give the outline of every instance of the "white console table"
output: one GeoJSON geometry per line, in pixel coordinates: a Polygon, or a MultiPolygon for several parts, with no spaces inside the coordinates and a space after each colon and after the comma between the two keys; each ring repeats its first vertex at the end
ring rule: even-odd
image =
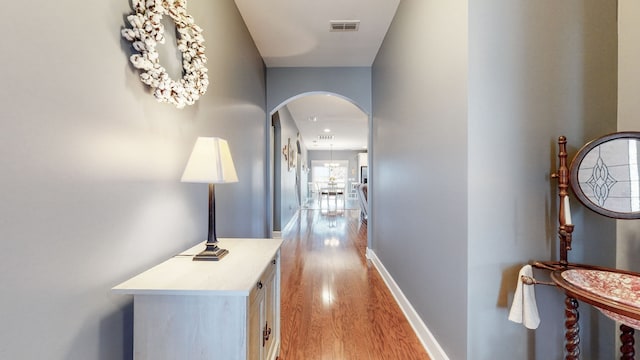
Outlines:
{"type": "Polygon", "coordinates": [[[142,273],[113,288],[114,293],[134,295],[134,359],[141,360],[187,359],[192,360],[275,360],[279,354],[280,340],[280,271],[279,250],[282,243],[281,239],[220,239],[219,247],[229,249],[229,254],[219,261],[192,261],[192,256],[204,249],[204,243],[197,245],[142,273]]]}

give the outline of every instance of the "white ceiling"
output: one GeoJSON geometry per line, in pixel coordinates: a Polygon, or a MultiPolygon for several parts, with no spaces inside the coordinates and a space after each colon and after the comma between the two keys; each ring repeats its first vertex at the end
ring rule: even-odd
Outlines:
{"type": "MultiPolygon", "coordinates": [[[[267,67],[370,67],[373,62],[395,13],[400,0],[234,0],[267,67]],[[332,20],[344,21],[359,20],[359,31],[343,32],[330,31],[330,24],[332,20]]],[[[310,150],[330,148],[330,143],[317,142],[318,131],[329,127],[336,138],[332,142],[334,149],[362,149],[367,144],[368,124],[367,115],[354,105],[336,96],[314,95],[294,100],[287,105],[298,125],[303,141],[310,150]],[[307,118],[317,116],[317,123],[310,123],[307,118]]]]}
{"type": "Polygon", "coordinates": [[[296,67],[371,66],[398,6],[399,0],[234,0],[267,67],[296,67]],[[330,32],[330,20],[360,20],[359,30],[355,32],[330,32]]]}
{"type": "Polygon", "coordinates": [[[362,150],[367,148],[368,130],[368,116],[359,108],[352,103],[337,96],[324,94],[316,94],[302,97],[289,103],[287,106],[291,114],[295,119],[302,138],[308,150],[362,150]],[[333,139],[322,140],[318,136],[333,136],[333,139]],[[324,132],[328,128],[331,132],[324,132]]]}

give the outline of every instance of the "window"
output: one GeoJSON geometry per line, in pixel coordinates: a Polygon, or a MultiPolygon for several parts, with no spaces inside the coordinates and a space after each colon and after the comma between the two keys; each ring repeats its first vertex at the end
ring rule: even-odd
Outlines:
{"type": "Polygon", "coordinates": [[[320,186],[320,187],[325,186],[330,183],[335,183],[345,185],[348,179],[348,161],[346,160],[332,161],[312,160],[312,181],[320,186]]]}

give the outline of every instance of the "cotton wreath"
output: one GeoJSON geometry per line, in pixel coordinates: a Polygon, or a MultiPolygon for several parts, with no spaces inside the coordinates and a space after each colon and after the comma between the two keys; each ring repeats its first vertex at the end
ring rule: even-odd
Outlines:
{"type": "Polygon", "coordinates": [[[133,48],[139,53],[131,55],[130,60],[134,67],[143,70],[140,76],[142,82],[152,88],[154,95],[159,102],[165,102],[174,104],[180,109],[187,105],[192,105],[205,93],[209,83],[207,74],[205,50],[202,29],[195,24],[193,17],[186,13],[186,0],[133,0],[133,8],[136,12],[126,17],[132,28],[124,28],[121,32],[123,37],[132,43],[133,48]],[[183,77],[178,81],[171,79],[166,70],[159,62],[159,55],[156,49],[157,43],[165,44],[164,27],[161,22],[163,15],[169,15],[175,23],[177,34],[177,48],[182,54],[183,77]]]}

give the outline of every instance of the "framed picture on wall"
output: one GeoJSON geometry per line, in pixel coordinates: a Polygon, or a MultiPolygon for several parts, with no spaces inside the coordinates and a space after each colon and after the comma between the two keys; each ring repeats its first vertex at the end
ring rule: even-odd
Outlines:
{"type": "Polygon", "coordinates": [[[291,139],[292,138],[288,138],[288,170],[290,171],[296,167],[296,161],[297,151],[296,146],[292,146],[291,139]]]}
{"type": "Polygon", "coordinates": [[[284,145],[284,146],[282,149],[282,154],[284,158],[286,165],[287,163],[287,168],[289,171],[289,149],[288,145],[284,145]]]}

